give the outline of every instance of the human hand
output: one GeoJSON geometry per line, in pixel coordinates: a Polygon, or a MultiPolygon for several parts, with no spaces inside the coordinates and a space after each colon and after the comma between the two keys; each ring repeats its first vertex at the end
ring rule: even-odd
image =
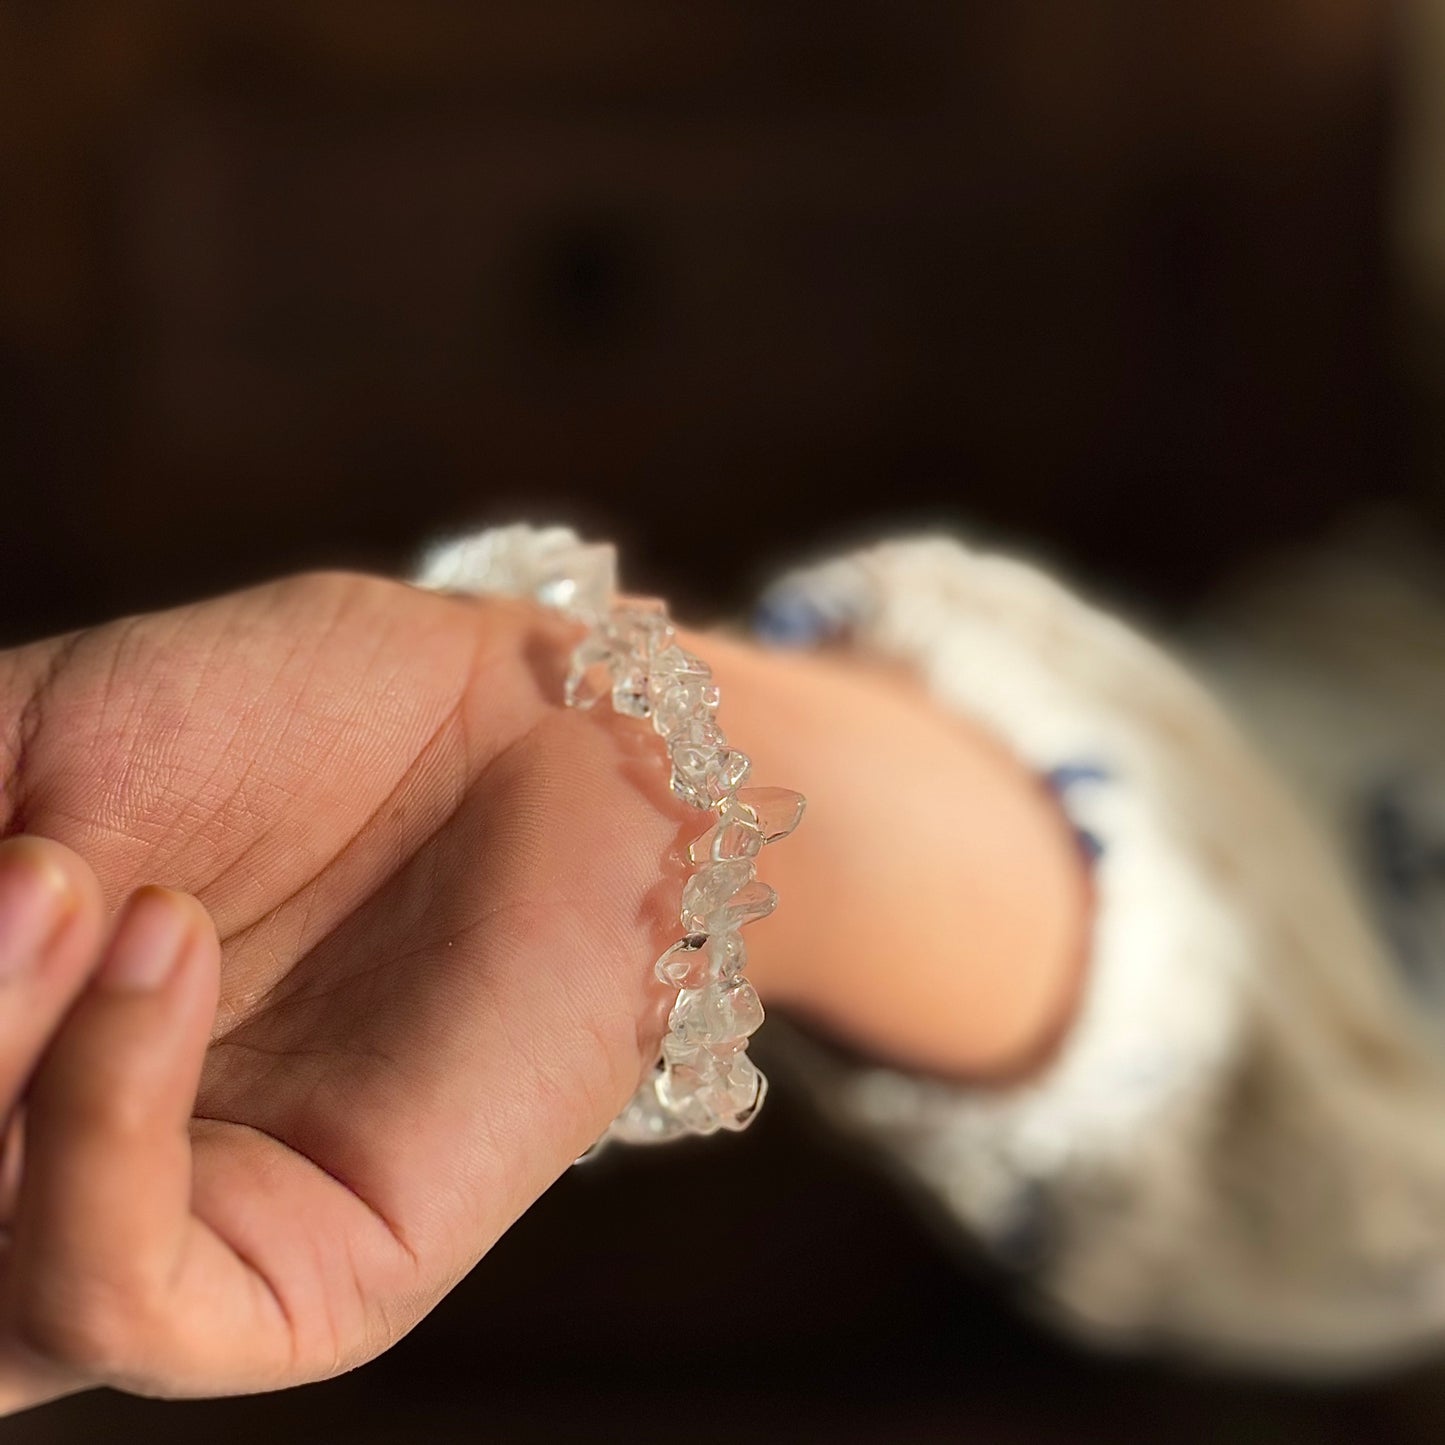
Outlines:
{"type": "Polygon", "coordinates": [[[664,762],[640,731],[555,707],[567,629],[523,606],[455,600],[366,577],[303,577],[0,655],[0,744],[6,752],[2,831],[35,835],[0,848],[0,1110],[11,1125],[0,1217],[11,1232],[0,1269],[0,1407],[13,1409],[100,1382],[167,1397],[264,1390],[327,1376],[373,1357],[411,1327],[614,1116],[653,1059],[669,999],[645,966],[673,933],[687,811],[667,799],[664,762]],[[128,902],[107,946],[104,908],[153,883],[128,902]],[[34,900],[50,895],[56,911],[49,926],[35,923],[34,900]],[[28,887],[33,914],[28,936],[19,902],[28,887]]]}

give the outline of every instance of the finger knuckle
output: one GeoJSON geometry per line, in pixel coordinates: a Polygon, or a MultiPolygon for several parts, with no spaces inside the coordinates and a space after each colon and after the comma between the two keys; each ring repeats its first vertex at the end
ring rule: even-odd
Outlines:
{"type": "Polygon", "coordinates": [[[72,1148],[83,1152],[89,1149],[122,1145],[138,1146],[155,1133],[157,1126],[155,1091],[142,1071],[123,1067],[128,1061],[118,1049],[82,1079],[56,1081],[64,1087],[53,1087],[37,1093],[35,1113],[38,1127],[58,1127],[69,1141],[72,1148]]]}
{"type": "Polygon", "coordinates": [[[16,1318],[16,1334],[21,1344],[34,1355],[70,1373],[99,1381],[127,1377],[149,1353],[145,1342],[151,1334],[150,1313],[137,1298],[96,1283],[60,1285],[50,1284],[32,1289],[22,1302],[16,1318]]]}

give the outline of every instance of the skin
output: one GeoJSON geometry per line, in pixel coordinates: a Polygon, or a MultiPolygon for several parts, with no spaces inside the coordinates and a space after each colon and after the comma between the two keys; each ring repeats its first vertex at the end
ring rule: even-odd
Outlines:
{"type": "Polygon", "coordinates": [[[977,1083],[1005,1083],[1029,1074],[1048,1058],[1068,1026],[1080,987],[1091,912],[1090,886],[1077,843],[1057,806],[1034,776],[983,731],[935,706],[920,684],[899,669],[838,652],[800,653],[765,650],[730,637],[707,636],[694,644],[718,674],[728,732],[744,742],[758,782],[784,781],[808,797],[808,812],[796,840],[763,851],[759,872],[781,892],[779,912],[749,935],[749,972],[764,996],[868,1055],[918,1070],[977,1083]]]}
{"type": "MultiPolygon", "coordinates": [[[[147,1395],[196,1396],[272,1389],[332,1375],[374,1357],[419,1320],[612,1119],[654,1057],[670,998],[646,966],[675,935],[686,842],[706,821],[667,796],[665,759],[649,729],[556,706],[569,630],[520,604],[446,599],[378,578],[306,576],[0,654],[0,736],[6,780],[0,842],[0,1223],[0,1409],[13,1410],[102,1382],[147,1395]]],[[[960,1076],[1004,1080],[1043,1056],[1067,1021],[1087,921],[1087,886],[1061,821],[1035,785],[993,745],[939,714],[908,682],[829,656],[784,659],[717,635],[693,640],[720,675],[724,724],[751,748],[759,781],[784,781],[810,794],[806,839],[766,851],[762,872],[784,892],[780,912],[750,934],[751,972],[766,996],[877,1055],[960,1076]]]]}

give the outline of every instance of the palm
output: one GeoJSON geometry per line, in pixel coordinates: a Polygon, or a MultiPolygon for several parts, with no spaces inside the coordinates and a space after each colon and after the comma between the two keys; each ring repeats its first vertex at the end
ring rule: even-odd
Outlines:
{"type": "Polygon", "coordinates": [[[111,901],[147,880],[195,893],[211,912],[224,945],[220,1004],[193,1123],[195,1244],[175,1294],[177,1373],[201,1392],[282,1385],[360,1362],[406,1330],[601,1129],[635,1085],[665,1004],[644,963],[665,940],[671,891],[660,885],[682,818],[664,808],[660,764],[635,730],[555,708],[563,634],[518,607],[467,603],[363,578],[319,577],[288,582],[9,655],[0,703],[18,750],[6,824],[64,841],[92,862],[111,901]]]}

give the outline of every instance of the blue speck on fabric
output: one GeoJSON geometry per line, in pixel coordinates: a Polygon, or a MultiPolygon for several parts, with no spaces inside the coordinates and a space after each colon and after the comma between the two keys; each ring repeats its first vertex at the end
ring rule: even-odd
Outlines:
{"type": "Polygon", "coordinates": [[[1102,783],[1112,780],[1108,769],[1099,764],[1076,761],[1060,765],[1048,770],[1043,776],[1044,784],[1054,793],[1061,796],[1080,784],[1087,783],[1102,783]]]}
{"type": "Polygon", "coordinates": [[[762,596],[754,609],[751,620],[752,631],[762,641],[781,647],[805,647],[825,639],[836,630],[833,620],[815,603],[803,593],[793,589],[776,589],[762,596]]]}
{"type": "MultiPolygon", "coordinates": [[[[1095,762],[1072,761],[1050,768],[1041,775],[1041,780],[1068,814],[1070,795],[1082,786],[1104,784],[1113,780],[1109,769],[1095,762]]],[[[1104,841],[1094,832],[1070,818],[1077,845],[1084,860],[1091,866],[1099,861],[1106,851],[1104,841]]]]}

